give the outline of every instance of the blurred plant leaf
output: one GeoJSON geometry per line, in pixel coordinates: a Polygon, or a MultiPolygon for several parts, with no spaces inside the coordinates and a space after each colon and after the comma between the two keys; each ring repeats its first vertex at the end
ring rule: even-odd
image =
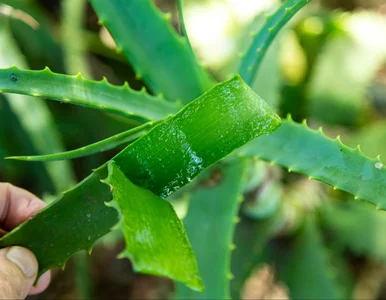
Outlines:
{"type": "Polygon", "coordinates": [[[333,243],[338,244],[341,248],[350,250],[359,255],[365,255],[370,258],[380,260],[386,262],[386,242],[384,236],[386,225],[386,213],[382,211],[376,211],[368,203],[358,202],[340,203],[326,205],[322,207],[321,214],[323,225],[333,239],[333,243]]]}
{"type": "Polygon", "coordinates": [[[253,141],[238,151],[240,155],[252,156],[278,164],[287,168],[291,171],[308,175],[310,179],[318,180],[333,186],[334,189],[342,190],[351,193],[357,199],[361,199],[369,201],[376,205],[380,209],[386,209],[386,187],[384,183],[386,180],[386,170],[379,158],[373,159],[369,158],[362,154],[359,148],[353,149],[347,147],[341,142],[339,136],[335,139],[331,139],[325,136],[322,130],[316,131],[309,128],[306,123],[300,124],[293,122],[289,117],[288,120],[283,120],[282,126],[270,135],[262,137],[253,141]]]}
{"type": "Polygon", "coordinates": [[[9,0],[0,0],[0,8],[2,4],[14,10],[11,13],[10,28],[20,48],[25,55],[29,65],[33,69],[40,68],[43,66],[50,66],[51,69],[57,72],[63,72],[64,68],[63,67],[62,50],[54,35],[55,22],[49,18],[47,14],[43,10],[35,1],[9,0]],[[17,17],[19,18],[12,18],[12,14],[17,17]]]}
{"type": "Polygon", "coordinates": [[[202,180],[190,196],[189,206],[187,215],[184,219],[184,224],[190,241],[197,259],[200,271],[205,287],[205,291],[201,293],[194,292],[181,285],[177,285],[175,299],[226,299],[230,298],[230,288],[229,286],[231,277],[230,262],[231,253],[234,246],[232,242],[234,229],[237,219],[237,215],[240,202],[244,180],[246,160],[233,160],[235,161],[217,165],[208,170],[209,178],[202,180]]]}
{"type": "Polygon", "coordinates": [[[112,0],[108,1],[100,0],[90,0],[99,18],[99,22],[106,26],[116,42],[118,51],[123,51],[135,70],[138,77],[143,77],[154,93],[164,93],[166,98],[174,101],[178,99],[186,103],[192,100],[204,92],[214,84],[208,73],[195,60],[186,38],[178,35],[169,22],[170,17],[161,13],[155,5],[152,0],[112,0]],[[175,77],[180,78],[176,84],[175,77]]]}
{"type": "Polygon", "coordinates": [[[120,86],[115,86],[109,83],[105,79],[99,82],[86,79],[80,74],[72,76],[54,73],[47,68],[40,71],[21,70],[16,67],[0,70],[0,92],[23,94],[42,97],[66,103],[80,105],[92,108],[97,109],[131,118],[138,118],[142,120],[156,120],[165,118],[171,114],[176,112],[181,108],[180,104],[167,102],[161,97],[151,96],[143,90],[139,91],[132,90],[127,84],[120,86]]]}
{"type": "Polygon", "coordinates": [[[281,222],[274,216],[268,219],[257,221],[253,221],[247,218],[243,218],[241,222],[236,227],[234,238],[235,249],[232,254],[232,267],[231,269],[234,276],[231,282],[231,291],[232,299],[241,299],[241,291],[247,278],[250,276],[255,266],[265,261],[263,250],[267,245],[270,240],[278,230],[281,222]]]}
{"type": "MultiPolygon", "coordinates": [[[[19,95],[9,94],[6,97],[12,110],[19,120],[23,128],[26,132],[37,152],[42,153],[48,149],[59,152],[64,151],[60,135],[56,128],[55,123],[51,116],[50,111],[42,99],[34,99],[30,97],[24,97],[19,95]]],[[[10,34],[7,24],[4,20],[0,20],[0,44],[4,46],[0,48],[0,67],[6,67],[14,63],[22,66],[26,65],[25,61],[10,34]]],[[[56,162],[54,163],[47,163],[44,165],[51,179],[56,191],[62,191],[67,189],[76,181],[71,166],[68,162],[56,162]]],[[[11,74],[8,80],[16,83],[11,74]]]]}
{"type": "Polygon", "coordinates": [[[316,222],[315,216],[310,214],[306,217],[304,225],[293,241],[291,246],[286,255],[282,255],[276,263],[279,271],[279,277],[289,288],[291,298],[296,299],[344,299],[349,295],[343,295],[343,291],[340,290],[339,283],[336,277],[333,273],[333,268],[328,258],[327,251],[324,245],[321,237],[320,230],[316,222]]]}
{"type": "Polygon", "coordinates": [[[248,84],[252,84],[262,61],[269,47],[278,33],[293,16],[311,0],[287,0],[271,15],[266,17],[266,21],[264,25],[260,30],[253,33],[254,38],[249,48],[243,56],[239,68],[239,73],[246,82],[248,84]]]}
{"type": "Polygon", "coordinates": [[[383,38],[386,27],[386,23],[381,16],[373,14],[358,13],[348,17],[343,21],[343,25],[346,29],[347,33],[343,33],[337,34],[329,38],[321,52],[314,68],[314,72],[311,77],[307,93],[310,100],[309,108],[311,116],[319,120],[333,124],[352,125],[356,125],[362,123],[368,117],[370,104],[367,98],[367,88],[386,57],[386,44],[383,38]],[[364,32],[362,28],[367,28],[364,32]]]}
{"type": "Polygon", "coordinates": [[[65,68],[68,74],[76,74],[80,71],[86,78],[91,78],[91,76],[87,63],[85,50],[86,46],[83,31],[83,23],[88,3],[87,0],[65,0],[61,2],[62,12],[61,24],[62,38],[62,42],[64,53],[65,68]]]}

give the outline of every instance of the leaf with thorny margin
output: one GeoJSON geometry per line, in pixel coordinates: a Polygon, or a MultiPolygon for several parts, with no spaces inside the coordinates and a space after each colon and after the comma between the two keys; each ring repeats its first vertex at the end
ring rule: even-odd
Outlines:
{"type": "MultiPolygon", "coordinates": [[[[149,190],[158,196],[165,197],[185,185],[202,171],[252,139],[260,135],[272,132],[281,124],[281,120],[260,97],[255,94],[237,75],[232,79],[216,86],[183,108],[178,114],[155,127],[147,134],[135,141],[114,158],[116,164],[131,182],[149,190]]],[[[39,274],[57,265],[63,265],[72,254],[82,249],[90,249],[97,239],[107,233],[118,221],[118,215],[116,210],[104,204],[113,198],[107,186],[99,181],[107,177],[106,168],[101,167],[68,192],[64,193],[63,197],[5,236],[0,241],[0,247],[19,245],[30,249],[36,254],[40,267],[39,274]]],[[[170,254],[168,264],[179,264],[174,259],[170,254]]],[[[165,273],[165,270],[158,270],[157,274],[165,273]]]]}
{"type": "Polygon", "coordinates": [[[148,190],[144,189],[133,184],[116,165],[114,161],[109,161],[108,166],[109,174],[107,178],[104,182],[110,185],[114,199],[113,203],[120,213],[122,225],[126,243],[126,249],[120,254],[120,258],[129,258],[133,263],[135,271],[179,279],[195,290],[203,291],[203,286],[195,258],[181,221],[178,218],[173,208],[169,202],[155,195],[148,190]]]}
{"type": "Polygon", "coordinates": [[[134,68],[138,77],[144,79],[154,93],[164,93],[166,98],[174,101],[179,99],[186,103],[194,99],[213,85],[214,81],[206,71],[195,59],[186,38],[178,35],[170,23],[170,15],[162,14],[152,0],[89,0],[99,18],[99,23],[106,26],[117,44],[117,50],[123,52],[134,68]],[[175,81],[178,76],[178,82],[175,81]]]}
{"type": "Polygon", "coordinates": [[[312,0],[287,0],[282,4],[274,14],[266,17],[266,22],[259,32],[253,33],[254,38],[247,52],[242,56],[242,60],[239,67],[239,72],[246,83],[251,84],[253,83],[255,76],[264,57],[268,49],[275,37],[290,19],[304,6],[312,0]]]}
{"type": "Polygon", "coordinates": [[[22,70],[14,66],[7,69],[0,69],[0,93],[11,93],[28,95],[45,98],[71,104],[79,105],[105,111],[126,117],[144,120],[156,120],[166,118],[171,114],[175,113],[182,107],[180,104],[168,102],[159,96],[153,96],[147,93],[143,90],[139,91],[132,90],[126,82],[123,86],[116,86],[108,83],[105,77],[101,82],[85,79],[80,73],[75,76],[65,75],[51,72],[47,67],[43,70],[38,71],[22,70]]]}
{"type": "Polygon", "coordinates": [[[230,263],[231,253],[234,248],[232,243],[235,224],[237,220],[236,216],[242,196],[242,188],[245,180],[244,176],[246,159],[238,159],[222,164],[218,164],[209,171],[210,179],[205,179],[200,181],[198,189],[194,190],[190,197],[188,213],[184,220],[184,224],[198,262],[200,272],[204,282],[205,288],[205,293],[198,293],[188,289],[179,283],[176,288],[176,299],[226,299],[230,298],[229,290],[230,268],[230,263]]]}
{"type": "Polygon", "coordinates": [[[332,186],[336,190],[342,190],[354,195],[355,199],[361,199],[366,200],[376,205],[378,209],[386,210],[386,170],[379,158],[373,159],[366,157],[360,150],[360,148],[352,149],[344,145],[340,140],[339,135],[336,139],[332,139],[325,136],[321,128],[317,131],[310,129],[304,121],[303,124],[294,123],[289,116],[288,120],[283,120],[282,126],[270,135],[255,140],[239,150],[239,154],[249,156],[257,157],[285,167],[290,171],[308,175],[310,179],[318,180],[326,183],[332,186]]]}

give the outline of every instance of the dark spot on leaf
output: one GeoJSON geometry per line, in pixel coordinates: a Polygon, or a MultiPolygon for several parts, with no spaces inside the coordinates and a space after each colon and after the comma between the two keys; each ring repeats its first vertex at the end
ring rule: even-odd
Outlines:
{"type": "Polygon", "coordinates": [[[17,78],[14,74],[13,72],[11,75],[11,79],[16,82],[17,80],[17,78]]]}

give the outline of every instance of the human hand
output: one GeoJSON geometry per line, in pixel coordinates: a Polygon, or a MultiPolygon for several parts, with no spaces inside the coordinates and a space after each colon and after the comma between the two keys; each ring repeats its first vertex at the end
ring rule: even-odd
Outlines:
{"type": "MultiPolygon", "coordinates": [[[[38,263],[33,253],[28,249],[16,246],[0,249],[0,299],[23,299],[29,294],[36,294],[45,290],[49,284],[51,275],[47,272],[41,276],[36,287],[32,287],[36,278],[38,270],[38,263]]],[[[27,191],[7,183],[0,183],[0,224],[1,228],[7,231],[11,230],[42,209],[46,204],[35,196],[27,191]]]]}

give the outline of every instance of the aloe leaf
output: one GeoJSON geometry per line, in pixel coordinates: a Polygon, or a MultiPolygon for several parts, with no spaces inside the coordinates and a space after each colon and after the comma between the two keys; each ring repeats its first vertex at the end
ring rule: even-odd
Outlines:
{"type": "Polygon", "coordinates": [[[231,282],[231,291],[232,299],[241,299],[241,291],[245,282],[252,272],[254,267],[260,263],[264,262],[263,251],[269,241],[278,230],[278,222],[275,217],[266,220],[252,221],[248,219],[244,219],[236,226],[234,242],[235,246],[235,250],[232,254],[232,265],[231,269],[234,276],[231,282]]]}
{"type": "Polygon", "coordinates": [[[90,77],[85,54],[85,41],[83,35],[82,25],[87,6],[87,0],[66,0],[62,2],[62,41],[64,53],[65,65],[67,73],[72,74],[76,74],[81,71],[85,77],[90,77]]]}
{"type": "Polygon", "coordinates": [[[235,161],[217,165],[209,170],[209,178],[217,178],[218,181],[207,185],[208,179],[201,181],[198,188],[191,193],[189,204],[188,213],[184,220],[184,224],[190,241],[197,259],[200,271],[205,287],[204,293],[198,293],[188,289],[181,285],[177,285],[176,299],[226,299],[230,298],[229,283],[231,278],[230,265],[231,253],[233,249],[233,234],[243,188],[246,160],[235,160],[235,161]]]}
{"type": "Polygon", "coordinates": [[[12,245],[18,245],[23,246],[31,250],[36,256],[39,263],[39,276],[49,269],[58,266],[64,267],[67,260],[74,253],[84,249],[90,251],[94,242],[101,237],[109,232],[119,219],[116,209],[106,206],[104,202],[111,201],[111,197],[110,188],[99,181],[107,177],[107,171],[100,170],[94,173],[78,184],[72,189],[64,193],[61,199],[51,204],[39,213],[9,233],[0,240],[0,247],[6,247],[12,245]]]}
{"type": "Polygon", "coordinates": [[[179,36],[170,24],[168,15],[163,15],[151,0],[112,0],[108,1],[100,0],[90,0],[99,18],[99,22],[106,26],[116,42],[118,51],[122,51],[135,69],[138,77],[142,77],[154,93],[164,93],[167,99],[175,100],[179,99],[186,103],[197,97],[213,85],[213,81],[202,67],[195,61],[186,38],[179,36]],[[177,76],[179,80],[177,84],[175,80],[177,76]]]}
{"type": "Polygon", "coordinates": [[[380,209],[386,209],[386,187],[384,183],[386,179],[386,170],[379,158],[373,159],[369,158],[362,154],[360,148],[352,149],[346,146],[341,142],[339,136],[335,139],[331,139],[325,136],[322,130],[316,131],[309,128],[306,123],[300,124],[293,122],[290,118],[287,120],[283,120],[283,125],[269,136],[262,137],[251,142],[240,150],[240,155],[254,156],[288,168],[288,170],[308,175],[310,179],[315,179],[331,185],[335,189],[342,190],[351,193],[357,199],[361,199],[369,201],[376,205],[380,209]]]}
{"type": "Polygon", "coordinates": [[[279,32],[292,17],[311,0],[287,0],[280,6],[276,12],[271,15],[266,17],[267,19],[264,25],[259,32],[254,33],[254,38],[247,52],[242,56],[242,60],[239,69],[240,74],[247,84],[251,84],[253,83],[255,76],[264,57],[268,49],[275,37],[279,32]]]}
{"type": "Polygon", "coordinates": [[[293,244],[288,253],[279,260],[278,265],[280,279],[288,286],[290,293],[292,299],[345,299],[342,294],[337,279],[332,272],[333,268],[322,240],[321,235],[314,216],[312,214],[307,216],[303,227],[293,242],[293,244]]]}
{"type": "Polygon", "coordinates": [[[39,68],[43,65],[48,65],[57,72],[63,72],[62,51],[54,35],[56,23],[49,18],[39,5],[39,4],[34,1],[12,0],[0,0],[0,6],[5,5],[12,8],[10,22],[10,28],[14,37],[22,51],[25,55],[29,66],[33,69],[39,68]]]}
{"type": "MultiPolygon", "coordinates": [[[[281,124],[281,119],[237,76],[232,79],[216,86],[186,106],[176,115],[160,124],[130,145],[114,158],[115,163],[123,171],[130,181],[139,186],[148,189],[156,195],[165,197],[187,183],[205,169],[255,137],[272,132],[281,124]]],[[[62,199],[57,201],[8,234],[0,240],[0,247],[18,244],[31,249],[37,256],[40,268],[39,274],[56,265],[63,265],[68,257],[82,249],[89,249],[95,240],[109,232],[110,228],[116,224],[118,219],[117,211],[113,208],[107,207],[104,203],[112,199],[111,192],[107,185],[99,181],[107,177],[107,171],[102,167],[93,173],[74,188],[63,195],[62,199]]],[[[143,220],[144,224],[149,220],[143,220]]]]}
{"type": "Polygon", "coordinates": [[[197,264],[183,226],[170,203],[155,195],[149,191],[135,185],[130,181],[113,161],[108,164],[109,175],[104,182],[110,185],[114,199],[117,204],[121,216],[121,220],[126,242],[126,249],[120,254],[120,258],[128,258],[132,261],[135,271],[157,275],[166,276],[184,282],[188,286],[196,290],[203,291],[203,286],[199,274],[197,264]]]}
{"type": "MultiPolygon", "coordinates": [[[[39,99],[35,99],[18,95],[11,94],[6,96],[12,111],[18,118],[24,130],[28,135],[34,148],[38,153],[42,153],[48,149],[55,151],[64,151],[60,136],[50,112],[43,100],[39,99]]],[[[0,19],[0,44],[5,46],[0,48],[0,67],[5,67],[9,64],[16,63],[20,65],[27,65],[15,42],[10,35],[8,26],[5,21],[0,19]]],[[[57,162],[44,165],[48,173],[56,191],[62,191],[68,189],[75,181],[75,176],[69,162],[57,162]]],[[[8,80],[15,82],[11,74],[8,80]]]]}
{"type": "Polygon", "coordinates": [[[32,156],[14,156],[6,157],[6,159],[10,159],[30,161],[52,161],[65,160],[77,158],[82,157],[96,153],[109,150],[121,145],[129,142],[143,135],[146,131],[159,122],[149,122],[142,125],[124,132],[118,134],[98,142],[76,149],[64,152],[52,154],[32,156]]]}
{"type": "Polygon", "coordinates": [[[0,92],[5,93],[13,93],[37,96],[72,104],[80,105],[113,113],[132,118],[136,117],[147,120],[153,120],[162,119],[176,112],[180,109],[180,104],[163,101],[162,97],[151,96],[144,91],[137,91],[133,90],[126,84],[122,86],[115,86],[108,83],[105,79],[99,82],[88,80],[84,78],[79,74],[75,76],[64,75],[51,72],[48,68],[38,71],[21,70],[15,67],[0,70],[0,92]]]}
{"type": "Polygon", "coordinates": [[[148,134],[139,139],[123,152],[117,155],[114,160],[119,164],[131,165],[129,169],[125,169],[125,174],[136,184],[149,189],[158,195],[165,197],[189,182],[193,177],[254,137],[272,132],[281,124],[281,119],[273,113],[269,106],[248,87],[238,75],[230,80],[218,85],[197,99],[192,103],[187,105],[174,117],[162,123],[156,127],[148,134]],[[162,168],[149,169],[146,165],[160,165],[162,168]],[[182,173],[181,166],[187,166],[182,173]],[[236,96],[229,95],[242,95],[242,99],[236,96]],[[153,145],[157,145],[156,152],[153,145]]]}
{"type": "Polygon", "coordinates": [[[342,204],[332,204],[322,207],[321,214],[323,225],[328,231],[334,242],[344,249],[348,249],[358,255],[365,255],[370,258],[386,262],[386,241],[384,238],[386,223],[386,213],[382,211],[375,211],[368,203],[354,202],[342,204]]]}

